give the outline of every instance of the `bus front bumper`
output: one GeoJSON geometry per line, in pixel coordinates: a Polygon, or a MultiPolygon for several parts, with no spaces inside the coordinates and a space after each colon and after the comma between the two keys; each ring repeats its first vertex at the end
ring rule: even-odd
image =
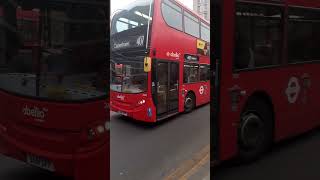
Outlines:
{"type": "Polygon", "coordinates": [[[156,122],[155,110],[156,109],[150,106],[144,105],[131,109],[129,109],[121,108],[119,104],[114,102],[112,103],[110,103],[110,110],[118,114],[125,115],[123,116],[129,117],[135,120],[146,122],[156,122]]]}
{"type": "Polygon", "coordinates": [[[43,150],[18,141],[12,137],[8,136],[1,128],[0,133],[0,153],[8,157],[27,163],[27,156],[34,155],[45,159],[49,161],[53,164],[53,170],[52,172],[58,175],[69,177],[74,177],[75,180],[86,180],[90,179],[103,180],[109,177],[109,144],[105,143],[98,148],[90,151],[83,151],[79,150],[72,154],[65,154],[53,152],[50,152],[50,150],[43,150]]]}

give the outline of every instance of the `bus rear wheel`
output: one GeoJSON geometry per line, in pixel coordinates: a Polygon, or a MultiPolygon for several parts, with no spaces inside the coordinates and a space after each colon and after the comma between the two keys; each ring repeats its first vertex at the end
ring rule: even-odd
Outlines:
{"type": "Polygon", "coordinates": [[[195,97],[192,93],[188,93],[185,99],[184,107],[185,113],[188,113],[192,111],[195,107],[195,97]]]}
{"type": "Polygon", "coordinates": [[[241,117],[241,121],[240,126],[238,132],[238,137],[239,153],[238,157],[241,162],[251,162],[259,157],[271,146],[273,137],[272,114],[268,105],[262,101],[256,100],[253,102],[249,102],[249,103],[241,117]]]}

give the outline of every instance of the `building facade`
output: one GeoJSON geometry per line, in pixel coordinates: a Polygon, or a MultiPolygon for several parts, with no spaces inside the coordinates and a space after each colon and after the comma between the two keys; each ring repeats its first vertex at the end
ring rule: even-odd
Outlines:
{"type": "Polygon", "coordinates": [[[210,0],[193,0],[193,10],[199,14],[199,15],[203,17],[207,20],[210,21],[210,0]]]}

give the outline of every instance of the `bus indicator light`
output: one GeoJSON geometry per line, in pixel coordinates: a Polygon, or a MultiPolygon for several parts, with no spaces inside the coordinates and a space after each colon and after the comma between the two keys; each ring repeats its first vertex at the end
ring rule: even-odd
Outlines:
{"type": "Polygon", "coordinates": [[[149,57],[145,57],[144,60],[144,72],[150,72],[151,70],[151,58],[149,57]]]}

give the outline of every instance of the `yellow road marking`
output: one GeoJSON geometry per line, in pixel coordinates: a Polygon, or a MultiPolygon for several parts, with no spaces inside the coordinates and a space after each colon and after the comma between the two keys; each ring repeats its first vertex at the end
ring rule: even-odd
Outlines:
{"type": "Polygon", "coordinates": [[[198,153],[194,154],[192,158],[188,160],[185,161],[167,176],[163,179],[166,180],[186,180],[192,176],[194,174],[208,162],[210,161],[210,145],[206,145],[205,147],[201,149],[198,153]]]}
{"type": "Polygon", "coordinates": [[[192,176],[194,174],[202,167],[208,162],[210,161],[210,154],[207,154],[201,161],[196,164],[193,168],[180,178],[180,180],[186,180],[192,176]]]}

